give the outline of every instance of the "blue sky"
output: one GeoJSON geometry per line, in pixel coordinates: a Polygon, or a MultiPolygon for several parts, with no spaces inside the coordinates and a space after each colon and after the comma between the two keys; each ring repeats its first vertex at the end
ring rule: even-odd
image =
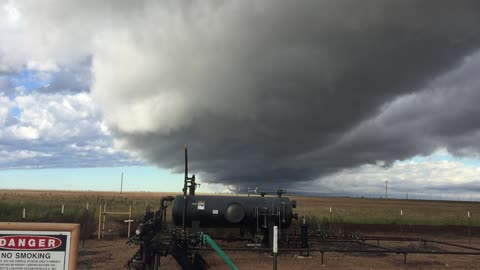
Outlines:
{"type": "MultiPolygon", "coordinates": [[[[124,173],[124,181],[123,190],[128,191],[162,191],[179,192],[183,187],[183,174],[173,174],[168,170],[158,168],[141,161],[125,161],[132,166],[110,166],[117,159],[124,159],[126,155],[106,155],[108,167],[75,167],[75,161],[65,165],[68,168],[52,168],[48,161],[42,161],[39,169],[30,168],[33,158],[23,163],[7,162],[3,163],[4,168],[0,170],[0,189],[39,189],[62,190],[86,190],[115,191],[120,189],[121,174],[124,173]]],[[[42,91],[57,80],[57,76],[66,74],[56,70],[52,72],[43,72],[23,68],[20,72],[9,75],[9,88],[3,90],[10,93],[9,99],[14,103],[16,98],[34,95],[41,95],[42,91]]],[[[23,109],[13,104],[10,108],[7,118],[21,119],[23,109]]],[[[73,138],[67,143],[82,144],[83,138],[73,138]]],[[[30,143],[25,141],[10,139],[15,143],[30,143]]],[[[100,136],[96,137],[106,137],[107,141],[112,140],[106,135],[100,136]]],[[[96,165],[93,161],[86,166],[96,165]]],[[[32,151],[27,147],[22,151],[32,151]]],[[[18,145],[16,149],[23,149],[18,145]]],[[[106,145],[111,146],[111,142],[106,145]]]]}
{"type": "MultiPolygon", "coordinates": [[[[47,163],[45,168],[35,169],[15,169],[15,166],[0,170],[0,189],[42,189],[65,190],[91,190],[110,191],[120,189],[120,182],[121,174],[124,173],[124,185],[123,187],[125,191],[179,191],[183,188],[182,175],[170,173],[168,170],[160,169],[153,166],[142,165],[75,168],[73,164],[69,164],[70,168],[49,168],[47,163]]],[[[60,72],[41,72],[24,68],[19,72],[10,76],[9,77],[12,95],[8,98],[12,100],[19,96],[29,95],[34,91],[42,91],[38,89],[47,88],[52,82],[55,82],[55,76],[60,72]],[[16,92],[12,89],[20,89],[21,93],[16,92]]],[[[10,117],[18,119],[22,116],[22,109],[13,105],[8,113],[10,117]]]]}
{"type": "Polygon", "coordinates": [[[471,27],[480,17],[480,11],[457,4],[453,10],[466,12],[450,17],[453,3],[432,9],[415,2],[401,3],[402,8],[387,2],[378,2],[374,9],[357,1],[335,2],[299,2],[293,15],[289,4],[266,0],[256,5],[245,1],[207,2],[171,4],[167,1],[143,1],[120,6],[116,1],[103,1],[85,5],[75,1],[60,1],[47,5],[39,1],[0,1],[0,189],[118,190],[121,172],[125,174],[125,191],[181,191],[183,175],[172,173],[183,170],[183,144],[191,146],[191,169],[203,183],[201,191],[219,192],[237,186],[242,190],[252,187],[271,189],[281,187],[296,193],[341,194],[376,197],[382,196],[385,181],[389,181],[392,196],[403,198],[407,192],[413,198],[477,199],[480,195],[480,76],[480,43],[471,27]],[[456,16],[468,17],[459,21],[456,16]]]}
{"type": "Polygon", "coordinates": [[[183,175],[179,174],[172,174],[165,170],[158,169],[151,166],[129,166],[127,167],[76,168],[25,170],[26,169],[14,170],[4,170],[0,171],[0,189],[40,189],[63,190],[85,190],[116,191],[120,191],[121,175],[122,171],[124,175],[123,191],[156,191],[179,192],[183,187],[183,175]]]}

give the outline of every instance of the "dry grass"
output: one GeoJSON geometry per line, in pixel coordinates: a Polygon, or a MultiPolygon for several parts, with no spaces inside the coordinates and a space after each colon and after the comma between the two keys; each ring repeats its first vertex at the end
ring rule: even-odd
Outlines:
{"type": "MultiPolygon", "coordinates": [[[[414,200],[347,198],[289,196],[293,200],[297,200],[298,207],[295,211],[301,216],[305,215],[312,223],[319,222],[330,217],[329,208],[332,207],[332,216],[341,218],[345,223],[374,224],[397,224],[426,225],[468,225],[467,210],[471,213],[470,225],[475,226],[480,226],[480,203],[474,202],[438,201],[414,200]],[[403,217],[400,217],[400,210],[403,210],[403,217]]],[[[68,222],[79,221],[81,215],[85,210],[88,201],[90,214],[95,220],[100,205],[107,204],[107,211],[128,211],[128,207],[132,205],[133,218],[142,218],[147,205],[151,205],[153,210],[159,207],[159,199],[163,196],[181,194],[179,193],[149,192],[125,192],[121,194],[116,192],[80,191],[41,191],[19,190],[0,190],[0,221],[21,221],[22,209],[27,208],[26,221],[49,221],[53,222],[64,221],[68,222]],[[65,204],[65,214],[61,215],[61,204],[65,204]]],[[[126,217],[117,217],[118,221],[126,217]]]]}
{"type": "Polygon", "coordinates": [[[304,215],[311,218],[330,218],[329,208],[332,207],[332,215],[342,217],[343,221],[347,223],[370,224],[401,224],[399,223],[414,225],[468,225],[467,211],[470,211],[470,224],[473,226],[480,226],[480,203],[476,202],[442,201],[386,199],[348,198],[312,197],[298,197],[294,196],[290,198],[297,200],[297,212],[302,216],[304,215]],[[401,210],[403,210],[403,216],[399,215],[401,210]]]}

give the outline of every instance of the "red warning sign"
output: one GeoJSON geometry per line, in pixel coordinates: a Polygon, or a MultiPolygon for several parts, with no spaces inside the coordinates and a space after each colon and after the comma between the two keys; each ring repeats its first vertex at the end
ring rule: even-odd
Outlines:
{"type": "Polygon", "coordinates": [[[14,235],[10,235],[8,236],[0,236],[0,248],[10,250],[46,250],[55,249],[61,246],[62,242],[59,238],[55,237],[47,236],[36,236],[14,235]]]}

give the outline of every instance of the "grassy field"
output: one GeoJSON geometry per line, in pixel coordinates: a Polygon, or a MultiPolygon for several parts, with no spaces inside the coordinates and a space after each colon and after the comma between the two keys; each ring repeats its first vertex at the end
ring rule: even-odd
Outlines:
{"type": "MultiPolygon", "coordinates": [[[[332,209],[331,218],[346,223],[371,224],[396,224],[425,225],[465,225],[480,226],[480,202],[469,202],[381,199],[316,197],[289,196],[292,200],[297,200],[297,207],[295,211],[301,217],[305,216],[309,223],[314,224],[330,219],[330,206],[332,209]],[[470,222],[467,218],[467,210],[471,215],[470,222]],[[399,216],[402,209],[404,216],[399,216]]],[[[151,205],[152,209],[158,209],[160,197],[167,195],[175,195],[179,193],[127,192],[122,194],[110,192],[45,191],[6,190],[0,190],[0,221],[23,221],[22,216],[23,208],[26,208],[26,216],[24,221],[47,222],[79,222],[83,224],[85,220],[92,224],[97,223],[99,206],[107,204],[107,211],[114,211],[127,212],[130,205],[132,206],[133,218],[138,219],[142,218],[147,205],[151,205]],[[61,214],[62,205],[64,205],[64,215],[61,214]],[[89,206],[89,211],[86,210],[87,202],[89,206]]],[[[110,219],[119,222],[127,218],[126,216],[115,216],[110,219]]]]}
{"type": "Polygon", "coordinates": [[[471,226],[480,226],[480,202],[452,201],[435,201],[421,200],[385,199],[349,198],[309,197],[296,197],[294,196],[290,198],[298,201],[297,213],[302,216],[316,220],[321,219],[330,218],[330,206],[332,209],[332,217],[342,220],[345,223],[368,224],[394,224],[423,225],[443,226],[448,225],[468,225],[469,221],[471,226]],[[470,212],[470,221],[467,216],[467,212],[470,212]]]}
{"type": "MultiPolygon", "coordinates": [[[[174,195],[174,193],[155,193],[147,192],[125,193],[101,192],[55,191],[38,191],[16,190],[0,190],[0,221],[23,221],[22,214],[24,207],[26,210],[26,221],[34,221],[39,222],[52,221],[56,222],[61,221],[76,221],[80,218],[82,213],[87,212],[87,203],[89,213],[98,215],[99,206],[107,205],[107,211],[128,212],[130,204],[132,207],[132,214],[134,218],[141,218],[145,212],[146,207],[149,205],[154,209],[158,209],[160,197],[167,195],[174,195]],[[64,205],[64,214],[62,215],[62,205],[64,205]]],[[[127,217],[117,217],[118,220],[125,219],[127,217]]]]}

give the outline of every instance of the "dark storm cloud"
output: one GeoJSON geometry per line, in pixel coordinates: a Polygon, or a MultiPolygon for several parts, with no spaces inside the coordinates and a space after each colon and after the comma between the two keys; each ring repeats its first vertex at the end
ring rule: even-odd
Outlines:
{"type": "MultiPolygon", "coordinates": [[[[462,65],[438,78],[426,86],[424,90],[404,96],[385,106],[383,111],[378,115],[363,122],[353,129],[327,151],[316,154],[337,156],[340,160],[350,159],[358,163],[367,160],[373,163],[376,159],[390,163],[399,159],[405,159],[415,155],[427,155],[439,148],[443,148],[458,156],[477,156],[480,152],[480,110],[478,104],[480,100],[480,79],[477,75],[480,70],[480,53],[476,53],[466,59],[462,65]]],[[[317,155],[313,154],[312,159],[317,155]]]]}
{"type": "Polygon", "coordinates": [[[433,185],[428,187],[429,190],[444,193],[455,193],[453,192],[460,193],[479,193],[480,191],[480,185],[478,181],[474,181],[465,183],[457,184],[451,184],[437,185],[433,185]]]}
{"type": "MultiPolygon", "coordinates": [[[[174,7],[171,12],[183,15],[173,18],[184,22],[171,37],[167,42],[153,35],[150,42],[144,40],[146,32],[131,32],[135,56],[145,54],[141,61],[163,62],[156,78],[154,68],[134,78],[105,77],[105,69],[121,66],[122,61],[110,55],[94,57],[95,93],[100,99],[115,135],[124,140],[126,147],[136,150],[160,167],[181,170],[183,144],[188,143],[191,156],[191,169],[204,175],[206,181],[233,184],[280,186],[295,186],[295,181],[311,180],[342,169],[379,161],[390,162],[420,154],[426,154],[445,144],[452,152],[470,150],[478,154],[478,148],[469,135],[478,131],[478,120],[459,122],[466,116],[476,115],[478,109],[469,106],[480,99],[475,88],[457,88],[432,83],[436,78],[461,65],[464,57],[473,53],[480,46],[480,3],[475,1],[299,1],[291,2],[263,1],[259,3],[211,6],[195,13],[196,6],[174,7]],[[152,100],[175,89],[175,100],[158,98],[158,105],[136,121],[124,122],[129,115],[138,112],[146,100],[152,100]],[[162,49],[180,57],[171,62],[161,55],[162,49]],[[125,115],[115,116],[119,110],[116,106],[125,106],[125,115]],[[451,127],[445,128],[441,119],[446,119],[451,127]],[[463,110],[464,102],[472,110],[463,110]],[[376,116],[386,120],[377,123],[376,116]],[[455,108],[443,108],[447,103],[455,108]],[[160,42],[158,52],[153,49],[160,42]],[[437,104],[431,97],[439,99],[437,104]],[[168,74],[174,77],[161,77],[168,74]]],[[[136,63],[129,68],[153,67],[126,57],[124,64],[136,63]]]]}

